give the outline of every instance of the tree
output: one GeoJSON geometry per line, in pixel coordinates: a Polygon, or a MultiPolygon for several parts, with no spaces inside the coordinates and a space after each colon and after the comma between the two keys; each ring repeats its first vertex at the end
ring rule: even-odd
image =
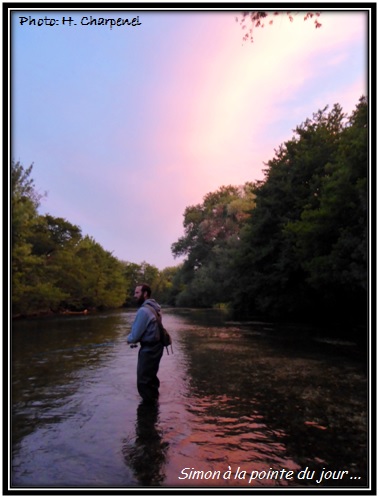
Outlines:
{"type": "Polygon", "coordinates": [[[33,253],[33,246],[32,239],[34,232],[40,221],[37,209],[42,196],[38,194],[31,176],[33,165],[26,169],[18,162],[11,162],[11,207],[12,273],[12,314],[26,313],[54,305],[64,296],[49,283],[40,278],[43,271],[43,260],[37,255],[33,253]]]}
{"type": "Polygon", "coordinates": [[[348,120],[337,103],[329,113],[325,107],[295,129],[295,137],[279,147],[274,158],[269,162],[265,180],[256,186],[256,207],[241,234],[241,249],[236,259],[235,270],[241,281],[234,303],[241,313],[266,313],[273,317],[293,317],[307,319],[320,316],[320,309],[333,314],[334,318],[341,316],[341,308],[359,295],[359,310],[356,315],[361,317],[365,299],[363,281],[367,278],[365,254],[366,246],[366,221],[367,127],[365,116],[367,105],[363,99],[357,112],[348,120]]]}
{"type": "Polygon", "coordinates": [[[31,176],[33,165],[26,169],[18,162],[16,163],[12,161],[11,166],[11,211],[12,215],[11,220],[11,233],[13,245],[22,244],[32,232],[38,217],[37,211],[41,197],[35,189],[34,182],[31,176]]]}
{"type": "Polygon", "coordinates": [[[114,257],[91,238],[87,236],[83,238],[79,227],[62,218],[57,218],[48,214],[43,216],[38,214],[39,202],[42,196],[37,193],[31,176],[32,166],[26,169],[19,163],[11,163],[12,193],[12,315],[42,313],[64,309],[79,310],[86,308],[109,308],[121,306],[125,299],[126,285],[123,265],[114,257]]]}
{"type": "Polygon", "coordinates": [[[240,230],[254,206],[254,196],[252,192],[252,184],[248,183],[241,187],[223,186],[215,192],[206,195],[202,204],[187,207],[184,214],[184,221],[185,235],[172,245],[173,256],[183,255],[187,256],[179,271],[177,278],[177,287],[182,288],[176,303],[183,305],[209,306],[216,303],[227,294],[225,287],[231,279],[224,279],[230,251],[238,244],[240,230]]]}
{"type": "Polygon", "coordinates": [[[109,252],[105,250],[92,237],[86,236],[77,244],[75,251],[75,266],[72,267],[71,278],[68,282],[62,279],[60,283],[61,288],[68,284],[69,288],[70,299],[65,303],[66,307],[79,309],[90,308],[104,309],[120,307],[125,302],[126,288],[126,282],[124,276],[124,269],[122,263],[109,252]]]}
{"type": "Polygon", "coordinates": [[[175,305],[176,295],[180,293],[181,289],[177,285],[178,280],[177,276],[180,271],[181,265],[176,266],[168,267],[163,269],[160,273],[160,277],[159,292],[157,295],[157,300],[161,303],[169,305],[175,305]]]}
{"type": "Polygon", "coordinates": [[[249,216],[249,212],[255,203],[251,191],[251,184],[247,184],[241,188],[229,185],[220,187],[217,191],[206,195],[202,204],[186,207],[184,215],[184,223],[185,235],[172,245],[172,252],[174,256],[187,255],[187,265],[189,265],[195,270],[204,264],[210,253],[211,249],[222,241],[238,234],[241,223],[249,216]]]}
{"type": "MultiPolygon", "coordinates": [[[[273,12],[261,11],[242,12],[242,18],[236,18],[236,21],[240,23],[241,28],[244,30],[248,30],[243,37],[243,41],[249,41],[253,44],[253,33],[255,28],[263,28],[266,24],[266,20],[269,25],[273,25],[275,17],[281,15],[287,15],[290,22],[293,22],[295,16],[303,13],[299,12],[292,13],[292,11],[282,12],[277,11],[273,12]]],[[[320,12],[306,12],[303,20],[313,19],[314,23],[316,29],[321,27],[322,25],[319,21],[320,12]]]]}
{"type": "Polygon", "coordinates": [[[135,304],[133,296],[134,296],[134,291],[136,286],[143,283],[150,285],[154,292],[154,296],[158,299],[161,288],[161,277],[158,268],[144,261],[140,264],[127,262],[123,262],[123,272],[128,283],[125,303],[124,304],[128,306],[135,304]]]}
{"type": "Polygon", "coordinates": [[[367,137],[367,100],[362,96],[345,129],[341,131],[338,147],[333,161],[324,166],[326,173],[321,182],[317,205],[306,204],[299,220],[288,225],[287,230],[294,234],[298,257],[303,261],[303,267],[306,272],[309,285],[319,294],[330,309],[342,311],[347,308],[355,310],[362,320],[366,312],[367,294],[367,137]]]}
{"type": "Polygon", "coordinates": [[[33,233],[28,237],[33,246],[33,253],[39,255],[43,255],[50,258],[55,253],[61,250],[63,250],[78,243],[82,237],[81,230],[78,226],[72,224],[63,218],[52,216],[48,214],[39,217],[34,227],[33,233]]]}

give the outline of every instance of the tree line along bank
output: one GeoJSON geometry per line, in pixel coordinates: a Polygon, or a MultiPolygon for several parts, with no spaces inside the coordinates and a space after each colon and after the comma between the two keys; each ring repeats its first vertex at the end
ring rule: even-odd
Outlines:
{"type": "Polygon", "coordinates": [[[184,213],[183,236],[171,246],[173,256],[184,256],[183,264],[160,270],[146,262],[138,264],[118,260],[88,235],[83,236],[79,227],[64,219],[38,214],[40,200],[31,177],[32,166],[25,169],[19,162],[11,164],[12,207],[12,313],[16,316],[65,310],[106,309],[130,305],[134,285],[141,280],[150,282],[155,291],[155,298],[166,305],[184,307],[217,307],[231,310],[235,316],[244,317],[261,315],[277,320],[298,320],[312,322],[325,318],[363,326],[367,324],[369,279],[368,266],[369,215],[368,196],[368,109],[366,97],[361,97],[350,117],[345,115],[340,105],[320,110],[296,128],[291,139],[280,145],[266,165],[264,180],[239,186],[221,186],[217,191],[206,194],[202,203],[187,207],[184,213]]]}

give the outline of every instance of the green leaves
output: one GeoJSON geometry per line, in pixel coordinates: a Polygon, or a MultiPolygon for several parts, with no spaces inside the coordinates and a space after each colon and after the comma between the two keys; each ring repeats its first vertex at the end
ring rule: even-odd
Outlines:
{"type": "Polygon", "coordinates": [[[25,170],[20,163],[11,163],[12,191],[12,315],[53,312],[65,309],[80,310],[87,308],[109,308],[121,306],[125,300],[127,284],[122,263],[120,262],[91,238],[87,236],[83,238],[79,227],[70,223],[63,218],[56,218],[50,215],[39,215],[37,210],[41,196],[37,194],[31,177],[32,165],[25,170]]]}
{"type": "Polygon", "coordinates": [[[367,247],[367,102],[363,98],[348,122],[339,105],[335,105],[328,114],[326,107],[296,129],[296,136],[280,148],[275,158],[269,162],[265,181],[257,190],[257,205],[253,216],[249,221],[242,242],[243,246],[242,263],[236,261],[236,269],[241,272],[248,260],[248,277],[243,279],[247,291],[242,307],[246,311],[250,308],[267,314],[281,316],[309,316],[321,309],[337,317],[348,303],[355,303],[356,316],[362,317],[362,311],[366,301],[367,263],[366,255],[367,247]]]}
{"type": "Polygon", "coordinates": [[[177,278],[183,284],[176,301],[179,306],[212,306],[213,304],[230,300],[230,294],[234,279],[233,273],[230,269],[231,256],[238,242],[241,228],[249,217],[255,204],[255,197],[252,184],[248,183],[241,187],[230,186],[223,186],[215,192],[206,194],[202,204],[187,207],[184,214],[184,221],[185,235],[172,245],[172,251],[175,256],[186,255],[187,259],[179,271],[177,278]],[[224,293],[227,288],[229,296],[225,299],[224,293]]]}
{"type": "Polygon", "coordinates": [[[32,166],[25,170],[19,163],[12,163],[12,301],[14,314],[37,312],[44,310],[120,307],[138,284],[145,281],[151,284],[156,298],[161,302],[183,306],[214,306],[220,303],[231,304],[239,315],[268,315],[270,319],[282,317],[310,321],[327,315],[331,319],[340,319],[348,314],[348,321],[362,323],[366,320],[368,271],[368,156],[368,110],[366,98],[362,97],[352,115],[347,117],[337,103],[329,112],[327,107],[319,111],[296,128],[292,139],[280,145],[267,165],[265,180],[240,187],[228,185],[204,196],[203,202],[186,208],[183,221],[184,233],[172,246],[174,256],[186,256],[182,265],[161,271],[146,262],[139,264],[120,262],[90,237],[83,237],[79,228],[63,218],[39,215],[37,211],[41,197],[35,190],[31,176],[32,166]]]}
{"type": "Polygon", "coordinates": [[[327,314],[332,319],[341,319],[349,309],[348,322],[364,322],[367,302],[367,102],[363,96],[351,116],[347,117],[337,103],[329,112],[328,107],[318,111],[296,128],[292,139],[280,145],[273,158],[268,162],[264,181],[246,185],[241,189],[232,186],[222,187],[217,191],[206,195],[202,204],[188,207],[184,215],[184,235],[172,247],[174,254],[187,256],[176,276],[178,293],[176,303],[183,306],[213,306],[219,303],[231,303],[236,313],[247,316],[262,314],[274,318],[288,318],[307,321],[321,318],[327,314]]]}

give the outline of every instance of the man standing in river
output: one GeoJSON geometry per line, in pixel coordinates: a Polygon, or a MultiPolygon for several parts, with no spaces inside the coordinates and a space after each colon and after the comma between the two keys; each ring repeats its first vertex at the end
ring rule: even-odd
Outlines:
{"type": "Polygon", "coordinates": [[[134,296],[139,307],[130,333],[127,337],[127,343],[132,344],[140,343],[140,348],[138,356],[137,373],[137,384],[138,392],[145,402],[157,402],[159,395],[159,390],[160,382],[157,376],[160,362],[163,352],[163,346],[160,340],[160,334],[157,319],[157,314],[160,313],[160,305],[153,299],[151,299],[151,288],[146,284],[136,286],[134,296]]]}

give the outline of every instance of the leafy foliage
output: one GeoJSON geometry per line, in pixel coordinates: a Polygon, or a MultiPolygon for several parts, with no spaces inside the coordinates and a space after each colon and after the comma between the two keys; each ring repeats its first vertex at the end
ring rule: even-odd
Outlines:
{"type": "Polygon", "coordinates": [[[299,220],[288,225],[287,229],[295,235],[298,256],[304,261],[303,265],[307,275],[307,283],[327,300],[330,306],[341,310],[348,305],[354,309],[361,308],[361,314],[365,312],[367,285],[367,109],[366,101],[362,99],[350,119],[349,124],[341,133],[334,161],[325,165],[325,174],[320,185],[318,206],[306,205],[299,220]]]}
{"type": "Polygon", "coordinates": [[[90,237],[82,237],[80,228],[72,224],[63,218],[56,218],[48,214],[43,216],[37,214],[41,197],[35,190],[34,182],[31,178],[32,166],[26,169],[19,163],[11,163],[12,191],[12,315],[27,315],[41,313],[56,312],[62,310],[78,311],[86,309],[98,309],[118,307],[124,303],[128,285],[128,280],[124,270],[124,265],[90,237]]]}
{"type": "Polygon", "coordinates": [[[345,316],[350,323],[364,323],[367,317],[368,289],[368,180],[367,134],[368,110],[366,98],[362,97],[351,116],[346,116],[339,105],[320,110],[295,129],[293,137],[275,150],[275,155],[267,164],[264,181],[237,186],[222,186],[217,191],[206,194],[202,203],[186,208],[183,221],[184,235],[172,244],[173,255],[186,257],[181,265],[161,270],[146,262],[139,264],[120,261],[89,236],[83,236],[79,227],[62,218],[38,214],[40,197],[31,178],[32,166],[25,170],[20,163],[12,163],[12,306],[14,315],[67,310],[100,309],[131,305],[134,288],[138,283],[149,282],[157,300],[170,305],[204,307],[229,307],[239,316],[265,315],[274,318],[313,320],[324,318],[340,320],[345,316]]]}
{"type": "Polygon", "coordinates": [[[42,196],[37,193],[32,176],[33,165],[26,169],[19,163],[11,163],[12,191],[12,316],[67,312],[77,312],[94,309],[99,310],[132,305],[135,285],[147,281],[154,290],[154,297],[164,302],[173,303],[175,290],[173,282],[177,267],[167,268],[161,272],[156,267],[145,262],[138,264],[120,261],[107,251],[90,236],[82,236],[81,229],[64,218],[38,214],[39,203],[42,196]]]}
{"type": "Polygon", "coordinates": [[[348,305],[349,313],[348,320],[362,323],[366,320],[367,291],[367,102],[363,96],[349,119],[337,103],[329,112],[327,107],[317,112],[294,130],[294,136],[275,151],[275,157],[268,162],[264,181],[245,185],[243,190],[230,186],[206,195],[202,204],[188,207],[184,214],[184,235],[172,247],[173,255],[185,255],[186,259],[175,275],[176,304],[183,306],[216,306],[227,302],[239,316],[248,316],[260,314],[275,318],[312,320],[328,315],[329,319],[341,320],[348,305]]]}
{"type": "Polygon", "coordinates": [[[228,271],[230,258],[229,257],[238,243],[240,230],[243,224],[250,215],[250,211],[254,208],[255,197],[252,191],[252,184],[248,183],[241,187],[227,186],[205,196],[203,203],[186,208],[184,215],[184,221],[185,235],[172,245],[173,255],[188,255],[180,271],[178,286],[180,290],[177,300],[177,304],[183,306],[209,306],[219,301],[223,303],[226,283],[232,286],[232,273],[228,271]]]}
{"type": "Polygon", "coordinates": [[[242,285],[235,304],[246,313],[251,309],[275,316],[294,316],[306,318],[320,316],[320,309],[337,318],[347,304],[355,304],[350,316],[364,318],[366,301],[367,261],[365,256],[367,249],[367,113],[367,102],[362,98],[355,112],[348,122],[339,105],[335,105],[329,114],[324,108],[296,129],[296,135],[276,152],[276,157],[268,163],[266,179],[256,190],[257,200],[256,208],[243,235],[240,259],[236,261],[236,269],[241,275],[242,285]]]}
{"type": "MultiPolygon", "coordinates": [[[[273,12],[261,11],[249,11],[251,12],[244,11],[240,20],[237,16],[236,21],[240,23],[242,30],[247,30],[243,37],[243,41],[249,41],[253,44],[253,33],[255,28],[262,28],[266,25],[266,21],[270,25],[274,25],[274,18],[281,15],[286,15],[289,21],[293,22],[295,17],[299,14],[303,14],[300,12],[295,12],[290,11],[284,12],[277,11],[273,12]]],[[[319,21],[320,12],[306,12],[303,20],[313,19],[315,28],[319,28],[323,25],[319,21]]]]}

